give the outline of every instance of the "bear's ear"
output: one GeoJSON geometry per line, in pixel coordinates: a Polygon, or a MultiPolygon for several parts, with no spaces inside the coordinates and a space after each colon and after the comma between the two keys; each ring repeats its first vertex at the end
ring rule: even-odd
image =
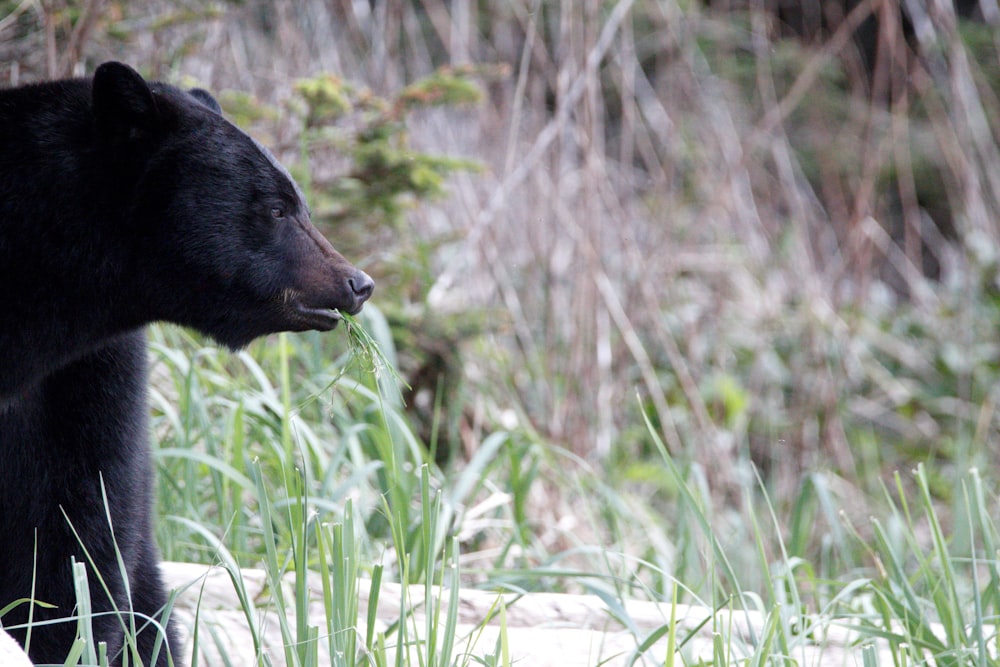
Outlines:
{"type": "Polygon", "coordinates": [[[153,132],[159,124],[159,114],[154,97],[146,81],[131,67],[117,62],[106,62],[98,67],[94,75],[92,92],[94,113],[100,132],[110,136],[135,137],[137,132],[153,132]]]}
{"type": "Polygon", "coordinates": [[[206,90],[199,88],[193,88],[188,91],[188,93],[203,105],[217,114],[222,115],[222,110],[217,100],[206,90]]]}

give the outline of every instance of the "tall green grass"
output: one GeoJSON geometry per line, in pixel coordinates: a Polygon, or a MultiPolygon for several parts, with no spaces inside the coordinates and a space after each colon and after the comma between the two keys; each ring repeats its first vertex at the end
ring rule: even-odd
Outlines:
{"type": "MultiPolygon", "coordinates": [[[[456,640],[457,594],[442,608],[439,587],[458,590],[460,563],[452,525],[463,493],[473,492],[468,480],[445,492],[445,476],[426,460],[427,452],[409,429],[402,413],[391,339],[374,340],[367,332],[387,332],[376,308],[368,308],[362,324],[349,317],[344,338],[331,348],[318,336],[278,336],[246,353],[231,354],[206,346],[178,329],[161,328],[153,333],[155,404],[168,406],[153,419],[162,444],[157,457],[161,478],[161,503],[180,510],[160,523],[167,559],[219,561],[238,583],[240,564],[265,568],[281,622],[285,665],[316,665],[321,654],[336,664],[354,664],[363,655],[377,663],[450,665],[456,640]],[[398,607],[408,612],[387,629],[376,631],[380,581],[386,569],[398,582],[423,584],[426,624],[417,642],[405,587],[398,607]],[[319,580],[325,621],[315,626],[309,618],[310,579],[319,580]],[[370,582],[368,618],[359,619],[357,590],[363,574],[370,582]],[[294,587],[284,585],[286,575],[293,575],[294,587]]],[[[248,626],[254,626],[253,601],[244,596],[248,626]]]]}
{"type": "MultiPolygon", "coordinates": [[[[720,521],[697,466],[679,462],[661,442],[651,421],[646,426],[658,446],[657,487],[669,491],[671,515],[656,513],[657,500],[608,485],[603,472],[570,455],[543,447],[530,431],[494,432],[465,468],[448,472],[435,467],[391,398],[374,390],[375,376],[319,337],[282,337],[251,352],[261,363],[198,345],[177,330],[160,329],[155,336],[184,336],[173,342],[189,352],[161,356],[176,389],[200,394],[211,381],[219,405],[204,405],[215,414],[199,427],[166,431],[159,459],[165,502],[197,516],[161,523],[170,557],[215,561],[223,544],[240,545],[222,562],[266,568],[277,608],[299,620],[282,626],[288,664],[317,665],[319,641],[336,661],[373,660],[378,664],[466,664],[474,658],[455,634],[457,595],[442,607],[437,590],[471,587],[510,591],[564,591],[596,594],[635,637],[635,655],[664,655],[664,642],[677,648],[674,664],[698,664],[706,658],[696,639],[708,631],[714,639],[710,663],[782,661],[819,644],[827,633],[851,633],[847,650],[875,662],[890,655],[909,661],[931,657],[948,664],[994,664],[998,617],[996,533],[991,511],[998,501],[975,470],[965,476],[952,519],[963,531],[946,538],[925,468],[899,476],[870,515],[846,515],[832,496],[836,479],[819,473],[805,483],[785,525],[760,478],[743,504],[747,510],[724,521],[743,526],[737,533],[719,532],[720,521]],[[630,620],[627,601],[634,598],[674,604],[679,600],[722,612],[698,627],[641,627],[630,620]],[[374,621],[382,580],[423,585],[420,607],[426,614],[420,642],[407,615],[383,630],[374,621]],[[535,496],[548,482],[575,499],[557,508],[578,522],[548,536],[535,496]],[[320,581],[326,622],[314,626],[304,621],[311,577],[320,581]],[[315,379],[283,388],[261,383],[263,377],[292,378],[297,365],[309,366],[315,379]],[[358,618],[357,586],[369,585],[369,618],[358,618]],[[761,619],[749,634],[736,628],[741,614],[761,619]],[[803,542],[818,541],[823,545],[817,560],[803,542]],[[172,446],[174,437],[190,439],[190,450],[172,446]],[[182,491],[171,477],[200,483],[182,491]],[[295,587],[282,589],[283,576],[294,572],[295,587]],[[242,462],[199,451],[242,455],[242,462]],[[291,460],[280,434],[291,434],[291,460]],[[262,415],[246,406],[272,404],[262,415]],[[275,345],[290,345],[286,355],[275,345]]],[[[172,425],[194,424],[194,415],[179,416],[172,425]]],[[[412,609],[404,589],[399,609],[412,609]]],[[[480,659],[494,647],[478,647],[480,659]]]]}
{"type": "MultiPolygon", "coordinates": [[[[995,484],[974,469],[962,476],[953,506],[945,510],[934,495],[926,466],[897,474],[865,515],[840,512],[831,496],[834,478],[817,474],[801,490],[787,525],[760,477],[750,489],[738,516],[718,517],[698,467],[671,454],[649,418],[645,424],[658,453],[656,494],[646,497],[608,483],[606,472],[568,453],[544,447],[529,429],[500,430],[488,436],[468,466],[448,471],[435,467],[392,395],[379,392],[371,359],[359,363],[347,337],[278,336],[242,353],[227,353],[174,328],[153,330],[155,400],[161,516],[158,537],[168,558],[217,564],[230,574],[261,664],[270,664],[257,629],[264,614],[278,615],[284,665],[507,665],[516,662],[518,596],[533,591],[595,594],[635,642],[627,663],[650,659],[670,665],[788,663],[823,654],[853,656],[865,664],[997,665],[1000,588],[995,484]],[[468,587],[503,592],[493,613],[506,629],[495,646],[477,645],[478,632],[459,633],[459,591],[468,587]],[[239,574],[245,567],[265,570],[270,594],[265,603],[247,594],[239,574]],[[659,625],[632,614],[634,600],[658,601],[666,611],[659,625]],[[384,582],[400,582],[395,619],[379,613],[384,582]],[[819,552],[802,548],[803,531],[824,546],[819,552]],[[670,515],[659,514],[657,494],[669,500],[670,515]],[[538,511],[547,502],[560,521],[538,511]],[[559,496],[544,496],[547,485],[558,485],[559,496]],[[719,529],[723,525],[742,525],[736,533],[719,529]]],[[[79,569],[79,640],[66,665],[106,665],[107,656],[89,640],[86,571],[79,569]]],[[[378,311],[374,308],[360,323],[377,332],[378,311]]],[[[392,341],[384,339],[378,359],[392,359],[392,341]]],[[[211,635],[197,632],[194,642],[212,642],[211,635]]]]}

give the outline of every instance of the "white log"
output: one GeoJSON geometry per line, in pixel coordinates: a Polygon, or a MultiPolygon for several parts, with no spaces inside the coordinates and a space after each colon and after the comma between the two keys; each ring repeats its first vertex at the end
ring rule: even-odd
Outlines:
{"type": "Polygon", "coordinates": [[[31,667],[32,664],[16,640],[0,628],[0,664],[4,667],[31,667]]]}
{"type": "MultiPolygon", "coordinates": [[[[504,594],[507,620],[507,637],[512,663],[534,667],[627,666],[639,642],[651,632],[669,623],[671,605],[642,601],[627,601],[622,605],[635,634],[613,617],[605,603],[597,596],[535,593],[524,595],[504,594]]],[[[173,616],[190,633],[198,614],[200,664],[220,664],[222,654],[233,664],[248,665],[259,664],[248,622],[228,573],[223,568],[165,562],[162,567],[168,588],[182,589],[173,616]]],[[[677,641],[695,632],[682,651],[686,662],[712,659],[714,629],[722,633],[724,646],[734,651],[729,657],[737,660],[750,654],[752,644],[764,636],[766,619],[760,612],[719,611],[713,621],[711,609],[686,605],[676,605],[677,641]]],[[[789,656],[799,665],[820,667],[862,664],[861,650],[854,645],[859,637],[829,619],[806,617],[798,630],[800,640],[789,656]]],[[[495,615],[484,626],[483,621],[495,611],[499,594],[462,588],[458,610],[459,626],[454,646],[478,656],[494,653],[501,630],[495,615]]],[[[271,606],[265,572],[258,570],[242,570],[241,575],[249,597],[261,610],[255,622],[262,646],[275,667],[286,665],[280,626],[271,606]]],[[[382,582],[377,609],[378,630],[383,630],[400,618],[401,585],[382,582]]],[[[411,586],[407,591],[408,605],[414,612],[408,626],[410,637],[425,637],[424,586],[411,586]]],[[[313,572],[308,583],[312,598],[308,612],[314,626],[325,627],[319,574],[313,572]]],[[[665,635],[635,665],[663,665],[668,644],[665,635]]],[[[364,622],[368,600],[368,581],[359,585],[359,624],[364,622]]],[[[879,664],[892,664],[892,655],[886,642],[874,644],[879,664]]],[[[292,600],[293,577],[283,579],[287,600],[292,600]]],[[[434,589],[443,610],[447,608],[448,592],[434,589]]],[[[320,642],[320,664],[330,664],[324,642],[320,642]]],[[[359,646],[366,630],[359,626],[359,646]]]]}

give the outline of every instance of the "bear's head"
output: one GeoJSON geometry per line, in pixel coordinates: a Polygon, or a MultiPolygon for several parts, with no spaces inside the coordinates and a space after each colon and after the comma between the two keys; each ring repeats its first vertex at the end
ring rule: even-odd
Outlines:
{"type": "Polygon", "coordinates": [[[279,331],[330,330],[336,326],[343,312],[357,314],[374,289],[373,279],[344,259],[311,223],[309,210],[295,181],[265,148],[222,116],[218,102],[202,89],[186,91],[162,83],[148,82],[126,65],[112,62],[99,66],[93,78],[92,101],[98,148],[112,166],[110,172],[128,203],[122,222],[129,240],[128,274],[136,300],[145,300],[143,319],[172,321],[202,331],[229,347],[242,347],[255,337],[279,331]]]}

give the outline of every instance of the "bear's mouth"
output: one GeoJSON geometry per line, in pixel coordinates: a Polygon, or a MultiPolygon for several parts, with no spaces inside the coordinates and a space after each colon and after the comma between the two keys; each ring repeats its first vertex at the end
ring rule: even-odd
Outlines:
{"type": "Polygon", "coordinates": [[[308,306],[301,303],[294,303],[294,309],[300,321],[311,329],[322,331],[328,331],[334,329],[343,318],[339,310],[334,308],[316,307],[308,306]]]}

